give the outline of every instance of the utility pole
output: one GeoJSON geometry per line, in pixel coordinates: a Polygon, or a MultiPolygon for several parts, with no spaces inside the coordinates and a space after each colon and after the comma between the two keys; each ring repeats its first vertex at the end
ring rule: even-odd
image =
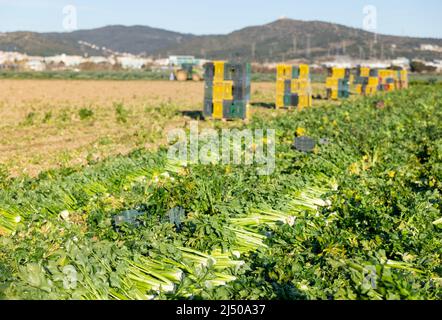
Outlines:
{"type": "Polygon", "coordinates": [[[256,42],[254,42],[253,41],[251,50],[252,52],[252,60],[255,61],[256,53],[256,42]]]}
{"type": "Polygon", "coordinates": [[[369,43],[369,56],[370,60],[372,58],[373,48],[373,43],[371,40],[369,43]]]}
{"type": "Polygon", "coordinates": [[[364,51],[362,47],[363,46],[359,46],[360,61],[361,59],[362,61],[365,57],[364,56],[364,51]]]}
{"type": "Polygon", "coordinates": [[[306,49],[306,54],[307,58],[310,58],[311,54],[311,35],[309,34],[307,34],[306,49]]]}

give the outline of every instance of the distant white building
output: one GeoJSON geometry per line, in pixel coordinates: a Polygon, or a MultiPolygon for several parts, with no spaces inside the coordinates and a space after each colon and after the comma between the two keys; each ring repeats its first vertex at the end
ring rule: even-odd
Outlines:
{"type": "Polygon", "coordinates": [[[420,46],[420,50],[423,51],[427,51],[442,52],[442,47],[441,47],[437,45],[425,44],[421,44],[420,46]]]}
{"type": "Polygon", "coordinates": [[[121,56],[116,58],[117,62],[121,64],[121,66],[125,69],[141,69],[147,64],[152,62],[152,60],[151,59],[141,58],[136,56],[130,55],[124,55],[126,56],[121,56]]]}
{"type": "Polygon", "coordinates": [[[167,66],[171,65],[169,59],[167,58],[163,59],[158,59],[154,61],[154,64],[160,66],[164,67],[167,66]]]}
{"type": "Polygon", "coordinates": [[[394,66],[400,67],[404,69],[410,69],[410,60],[404,57],[400,57],[391,61],[391,65],[394,66]]]}
{"type": "Polygon", "coordinates": [[[179,66],[183,64],[197,64],[197,62],[194,56],[187,56],[171,55],[173,56],[169,56],[169,65],[174,66],[179,66]]]}
{"type": "Polygon", "coordinates": [[[62,63],[67,67],[76,67],[80,65],[81,63],[86,62],[85,58],[81,56],[69,56],[65,54],[61,54],[63,55],[59,55],[50,57],[46,57],[45,60],[46,63],[51,63],[58,64],[62,63]]]}
{"type": "Polygon", "coordinates": [[[32,71],[43,71],[46,69],[46,65],[42,60],[37,58],[38,59],[29,59],[29,60],[25,62],[25,68],[32,71]]]}
{"type": "Polygon", "coordinates": [[[11,63],[12,63],[25,60],[29,57],[25,54],[23,54],[16,52],[6,52],[0,51],[0,64],[11,63]]]}
{"type": "Polygon", "coordinates": [[[435,60],[431,62],[422,62],[427,66],[428,66],[436,68],[436,72],[442,72],[442,60],[435,60]]]}

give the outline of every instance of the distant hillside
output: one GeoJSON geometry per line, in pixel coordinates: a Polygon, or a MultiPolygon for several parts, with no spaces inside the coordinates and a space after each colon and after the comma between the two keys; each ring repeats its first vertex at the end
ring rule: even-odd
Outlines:
{"type": "Polygon", "coordinates": [[[195,36],[142,26],[134,26],[130,27],[122,26],[109,26],[101,28],[89,30],[82,30],[69,33],[50,33],[16,32],[6,33],[0,34],[0,50],[7,51],[16,51],[33,55],[47,56],[61,53],[81,55],[86,53],[90,55],[103,55],[101,48],[104,47],[119,52],[126,52],[136,54],[150,54],[159,52],[170,47],[175,47],[185,41],[190,40],[195,36]],[[80,44],[79,41],[84,42],[98,46],[100,50],[93,49],[89,46],[80,44]]]}
{"type": "Polygon", "coordinates": [[[70,33],[53,33],[43,35],[48,39],[56,41],[66,41],[74,43],[78,43],[78,41],[83,41],[94,44],[100,47],[105,47],[118,52],[127,52],[135,54],[150,54],[163,51],[171,47],[179,46],[182,43],[192,39],[196,36],[174,32],[143,26],[134,26],[130,27],[122,26],[109,26],[97,29],[77,31],[70,33]]]}
{"type": "Polygon", "coordinates": [[[307,22],[288,19],[284,19],[265,25],[245,28],[227,35],[217,36],[204,36],[196,37],[168,51],[172,53],[179,53],[201,55],[213,58],[235,58],[277,61],[288,59],[307,58],[319,58],[331,55],[348,55],[355,57],[367,58],[371,56],[381,58],[395,57],[399,56],[414,57],[419,56],[423,58],[442,58],[442,54],[435,52],[425,52],[418,50],[421,44],[432,44],[442,46],[442,39],[427,39],[404,37],[377,35],[362,30],[325,22],[313,21],[307,22]]]}
{"type": "Polygon", "coordinates": [[[44,34],[42,34],[31,32],[14,32],[10,33],[6,33],[0,34],[0,51],[15,51],[32,55],[48,56],[63,53],[70,54],[70,55],[83,53],[82,52],[77,43],[72,41],[51,39],[44,34]]]}
{"type": "Polygon", "coordinates": [[[99,55],[103,54],[100,48],[105,47],[114,51],[159,56],[166,56],[170,54],[190,54],[211,59],[227,59],[269,61],[276,61],[288,59],[310,58],[314,59],[337,55],[348,55],[354,57],[367,58],[371,57],[382,58],[390,58],[399,56],[435,59],[442,59],[442,53],[436,52],[419,50],[421,44],[430,44],[442,47],[442,39],[429,39],[380,35],[375,35],[365,31],[336,24],[316,21],[302,21],[287,19],[282,19],[266,25],[249,27],[224,35],[210,35],[198,36],[142,26],[110,26],[97,29],[76,31],[71,33],[47,33],[17,32],[0,34],[0,50],[23,52],[32,55],[51,55],[61,53],[99,55]],[[78,41],[88,43],[98,46],[99,50],[86,46],[78,41]]]}

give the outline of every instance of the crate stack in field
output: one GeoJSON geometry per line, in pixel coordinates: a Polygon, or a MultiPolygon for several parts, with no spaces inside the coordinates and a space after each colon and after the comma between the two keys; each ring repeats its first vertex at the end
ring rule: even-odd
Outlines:
{"type": "Polygon", "coordinates": [[[350,95],[350,85],[352,81],[351,73],[350,69],[346,68],[333,67],[328,70],[328,76],[326,80],[327,98],[335,100],[342,98],[348,98],[350,95]]]}
{"type": "Polygon", "coordinates": [[[312,106],[312,92],[310,76],[310,70],[308,65],[304,64],[297,66],[283,64],[277,65],[276,95],[276,109],[295,107],[300,110],[304,108],[312,106]]]}
{"type": "Polygon", "coordinates": [[[208,118],[217,119],[224,119],[228,120],[235,119],[247,119],[249,115],[249,111],[251,75],[251,65],[247,63],[231,63],[223,61],[214,61],[206,64],[204,77],[205,81],[204,116],[208,118]]]}
{"type": "Polygon", "coordinates": [[[363,95],[371,95],[377,92],[387,92],[401,89],[408,88],[408,74],[407,70],[376,69],[371,69],[367,67],[359,67],[356,72],[355,85],[355,89],[356,93],[363,95]]]}

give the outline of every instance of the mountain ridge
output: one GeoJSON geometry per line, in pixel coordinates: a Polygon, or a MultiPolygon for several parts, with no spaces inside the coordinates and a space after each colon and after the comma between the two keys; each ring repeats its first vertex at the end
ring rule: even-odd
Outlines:
{"type": "Polygon", "coordinates": [[[114,52],[125,52],[140,55],[162,57],[172,54],[188,54],[210,59],[233,59],[240,60],[273,61],[289,59],[319,59],[330,56],[343,55],[364,59],[372,57],[385,58],[404,56],[409,58],[442,59],[442,52],[420,50],[421,45],[428,44],[442,48],[442,39],[376,34],[356,28],[334,23],[315,20],[310,21],[287,19],[281,19],[262,25],[249,26],[224,34],[216,34],[196,35],[140,25],[129,26],[121,25],[113,25],[93,29],[68,32],[57,32],[41,33],[25,31],[2,33],[0,37],[0,51],[16,51],[33,55],[47,56],[62,53],[80,55],[103,55],[103,47],[114,52]],[[93,48],[83,44],[88,42],[96,47],[93,48]]]}

